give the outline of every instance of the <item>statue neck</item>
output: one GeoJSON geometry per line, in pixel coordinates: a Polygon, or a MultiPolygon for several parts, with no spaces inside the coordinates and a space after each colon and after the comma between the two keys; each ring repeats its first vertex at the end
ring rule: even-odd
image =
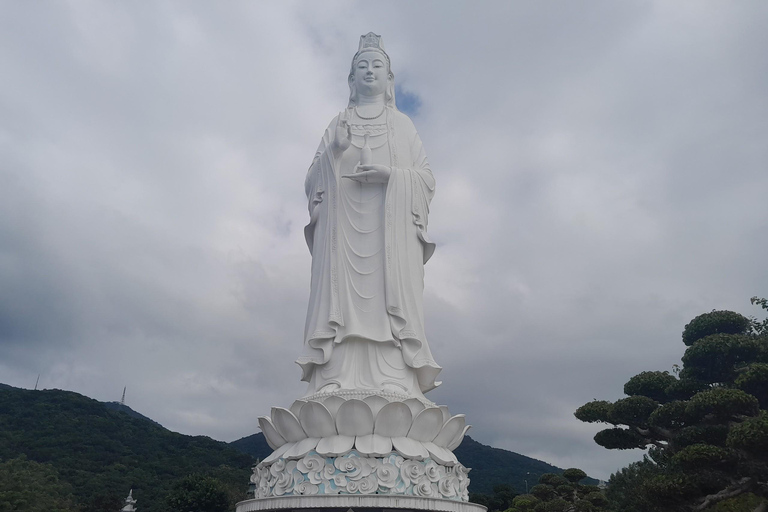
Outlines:
{"type": "Polygon", "coordinates": [[[357,102],[358,107],[372,106],[376,106],[380,109],[385,103],[385,94],[384,93],[374,96],[368,96],[358,95],[357,102]]]}

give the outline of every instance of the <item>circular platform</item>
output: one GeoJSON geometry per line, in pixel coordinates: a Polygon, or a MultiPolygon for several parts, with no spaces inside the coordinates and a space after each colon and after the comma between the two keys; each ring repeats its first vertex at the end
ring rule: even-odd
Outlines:
{"type": "Polygon", "coordinates": [[[288,496],[246,500],[238,503],[235,512],[261,512],[294,510],[299,511],[345,512],[364,509],[368,512],[386,512],[391,510],[400,512],[404,510],[447,512],[487,512],[487,507],[478,504],[449,500],[397,495],[318,495],[314,496],[288,496]]]}

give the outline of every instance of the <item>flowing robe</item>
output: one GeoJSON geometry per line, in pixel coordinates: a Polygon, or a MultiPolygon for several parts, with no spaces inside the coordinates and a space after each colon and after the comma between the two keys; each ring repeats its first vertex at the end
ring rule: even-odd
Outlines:
{"type": "Polygon", "coordinates": [[[385,144],[373,151],[373,162],[390,166],[392,171],[387,184],[378,184],[381,193],[377,197],[376,188],[340,176],[353,173],[360,153],[353,145],[337,158],[331,148],[339,117],[334,118],[323,136],[305,182],[311,220],[305,229],[305,237],[312,256],[312,278],[303,352],[297,362],[303,369],[302,380],[309,382],[308,396],[318,392],[328,384],[340,389],[397,389],[402,394],[419,397],[440,384],[434,380],[441,369],[433,359],[424,331],[423,296],[423,266],[431,256],[435,247],[427,235],[428,210],[435,184],[421,141],[411,120],[395,109],[386,107],[385,144]],[[361,187],[359,196],[349,192],[356,186],[361,187]]]}

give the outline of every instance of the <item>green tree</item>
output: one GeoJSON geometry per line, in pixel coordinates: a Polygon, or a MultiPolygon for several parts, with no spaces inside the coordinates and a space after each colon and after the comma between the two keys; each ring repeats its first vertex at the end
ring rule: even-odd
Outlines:
{"type": "Polygon", "coordinates": [[[565,469],[562,476],[550,473],[540,476],[538,484],[530,488],[530,493],[516,496],[512,501],[512,505],[506,512],[597,512],[608,511],[608,500],[599,487],[592,485],[584,485],[579,483],[587,477],[585,472],[577,468],[565,469]]]}
{"type": "Polygon", "coordinates": [[[169,511],[174,512],[226,512],[230,506],[226,488],[218,479],[200,474],[193,474],[184,478],[176,484],[166,498],[166,505],[169,511]]]}
{"type": "Polygon", "coordinates": [[[488,512],[501,512],[509,508],[517,494],[512,486],[508,484],[498,484],[493,486],[493,493],[489,495],[487,494],[480,494],[470,493],[470,501],[487,507],[488,512]]]}
{"type": "Polygon", "coordinates": [[[29,512],[62,512],[75,510],[74,499],[69,485],[60,481],[58,472],[50,465],[27,460],[24,456],[0,462],[0,511],[29,512]]]}
{"type": "MultiPolygon", "coordinates": [[[[595,434],[595,442],[609,449],[648,448],[647,457],[611,476],[607,495],[617,509],[625,511],[681,511],[726,510],[737,501],[744,504],[758,500],[750,509],[768,511],[768,355],[768,320],[760,322],[729,311],[714,311],[694,318],[684,329],[682,337],[687,348],[677,375],[656,371],[643,372],[630,379],[623,388],[627,397],[613,402],[595,400],[579,408],[574,415],[582,421],[606,423],[613,426],[595,434]]],[[[751,302],[768,310],[768,300],[753,298],[751,302]]]]}

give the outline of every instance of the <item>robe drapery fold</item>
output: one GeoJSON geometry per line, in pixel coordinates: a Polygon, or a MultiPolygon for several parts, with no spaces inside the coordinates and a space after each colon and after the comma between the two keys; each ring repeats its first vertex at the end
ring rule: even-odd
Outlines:
{"type": "MultiPolygon", "coordinates": [[[[379,364],[392,360],[393,352],[387,344],[397,347],[404,363],[416,376],[418,392],[423,393],[439,385],[435,380],[441,369],[433,359],[424,331],[423,294],[424,265],[433,254],[435,246],[429,238],[427,230],[429,205],[434,193],[435,182],[420,139],[410,118],[389,106],[385,111],[389,155],[379,154],[377,164],[386,156],[392,171],[387,184],[381,186],[385,194],[380,210],[364,215],[380,215],[384,229],[371,236],[383,236],[383,274],[380,293],[384,295],[381,316],[390,323],[386,338],[366,335],[362,326],[355,325],[359,308],[345,291],[344,273],[355,266],[348,256],[344,227],[356,221],[347,217],[350,211],[341,176],[355,172],[348,162],[345,169],[341,158],[335,158],[331,148],[339,116],[333,120],[323,136],[305,182],[310,218],[305,230],[305,237],[312,256],[312,271],[310,297],[306,322],[304,351],[297,362],[303,369],[302,381],[312,382],[314,372],[331,361],[335,350],[348,340],[358,343],[365,341],[369,350],[378,351],[379,364]]],[[[347,347],[340,354],[354,350],[347,347]]]]}

